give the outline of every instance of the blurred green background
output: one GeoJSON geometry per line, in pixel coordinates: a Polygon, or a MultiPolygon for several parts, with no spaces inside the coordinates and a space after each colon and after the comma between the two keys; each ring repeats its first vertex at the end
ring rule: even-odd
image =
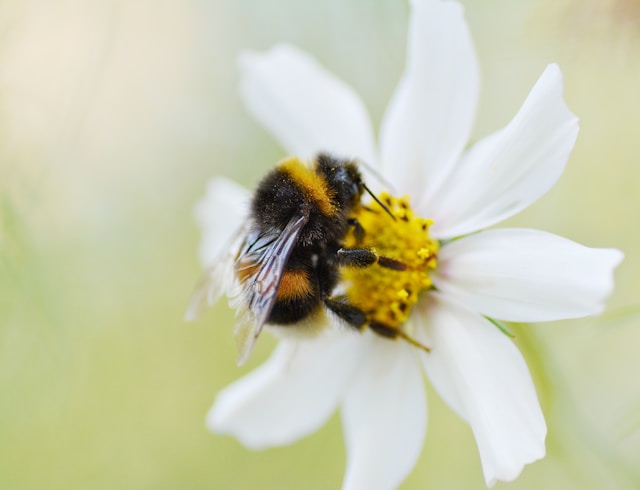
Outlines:
{"type": "MultiPolygon", "coordinates": [[[[184,326],[181,316],[200,271],[196,253],[199,235],[191,212],[211,176],[221,173],[249,186],[284,154],[274,141],[246,115],[237,94],[236,56],[242,49],[266,49],[278,41],[292,42],[309,51],[362,95],[376,125],[402,71],[408,14],[405,0],[277,0],[51,1],[4,0],[0,4],[0,489],[338,489],[344,470],[344,451],[339,418],[294,446],[253,453],[230,438],[208,434],[203,419],[217,391],[266,359],[275,341],[262,337],[248,365],[237,369],[232,334],[233,313],[222,303],[207,313],[201,322],[184,326]]],[[[567,102],[581,120],[581,132],[566,172],[551,193],[507,224],[544,229],[593,246],[615,246],[626,252],[608,314],[598,319],[516,327],[517,340],[533,372],[549,427],[547,458],[527,468],[510,489],[640,488],[640,313],[640,257],[640,2],[636,0],[489,0],[464,2],[483,71],[483,90],[474,139],[502,127],[515,112],[547,63],[557,61],[565,74],[567,102]]],[[[429,388],[429,430],[421,460],[402,488],[485,489],[473,434],[429,388]]]]}

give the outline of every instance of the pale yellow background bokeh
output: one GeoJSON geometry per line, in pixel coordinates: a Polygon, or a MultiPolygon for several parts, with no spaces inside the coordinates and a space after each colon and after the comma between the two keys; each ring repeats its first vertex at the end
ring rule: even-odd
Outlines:
{"type": "MultiPolygon", "coordinates": [[[[0,489],[339,489],[345,457],[338,416],[317,433],[290,447],[252,453],[231,438],[208,434],[203,419],[217,391],[263,361],[275,343],[264,335],[247,366],[237,369],[232,334],[233,314],[224,303],[214,308],[197,324],[184,325],[181,316],[200,271],[196,253],[199,235],[191,212],[211,175],[225,175],[251,187],[284,153],[245,113],[237,93],[236,56],[244,49],[263,50],[278,42],[291,42],[310,52],[360,93],[377,125],[402,70],[408,13],[405,0],[279,0],[51,1],[12,0],[0,2],[0,489]]],[[[640,322],[638,289],[640,285],[640,4],[639,0],[481,1],[463,1],[482,67],[483,87],[474,140],[505,125],[548,62],[558,62],[564,74],[568,104],[581,119],[581,132],[566,172],[552,192],[507,224],[548,230],[593,246],[619,247],[627,256],[616,275],[617,288],[609,303],[612,313],[599,319],[513,328],[533,374],[549,427],[547,458],[526,468],[518,481],[495,488],[631,489],[640,487],[640,322]]],[[[473,434],[429,388],[429,430],[421,459],[402,488],[485,489],[473,434]]]]}

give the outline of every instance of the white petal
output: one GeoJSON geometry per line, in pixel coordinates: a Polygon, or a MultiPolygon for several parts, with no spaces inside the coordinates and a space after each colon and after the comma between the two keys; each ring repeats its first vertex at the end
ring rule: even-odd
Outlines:
{"type": "Polygon", "coordinates": [[[425,369],[433,385],[451,408],[470,424],[478,446],[487,486],[493,486],[497,480],[510,481],[517,477],[525,465],[541,458],[545,455],[546,426],[528,369],[519,351],[507,337],[488,321],[477,314],[435,296],[434,303],[424,318],[426,336],[419,339],[431,346],[431,353],[420,354],[425,369]]]}
{"type": "Polygon", "coordinates": [[[292,155],[308,159],[323,151],[342,157],[360,158],[369,163],[375,164],[375,150],[373,133],[369,117],[361,101],[355,92],[327,71],[308,55],[290,45],[279,45],[264,54],[251,52],[243,54],[240,59],[241,79],[241,94],[248,110],[282,145],[292,155]]]}
{"type": "Polygon", "coordinates": [[[423,205],[428,200],[432,190],[438,187],[458,159],[468,140],[476,110],[479,84],[479,71],[471,37],[463,15],[463,8],[458,3],[428,0],[413,0],[409,32],[407,60],[405,71],[384,118],[381,130],[381,152],[384,175],[396,186],[399,192],[419,196],[423,205]]]}
{"type": "Polygon", "coordinates": [[[195,217],[202,231],[202,238],[199,249],[200,260],[204,266],[208,265],[223,252],[223,248],[228,245],[235,232],[241,227],[247,216],[250,198],[249,191],[232,181],[221,177],[215,177],[208,184],[205,197],[198,203],[195,209],[195,217]]]}
{"type": "Polygon", "coordinates": [[[517,213],[537,200],[553,186],[563,172],[578,133],[578,120],[564,103],[562,75],[557,65],[549,65],[537,82],[518,113],[504,129],[478,142],[465,156],[432,202],[428,215],[436,221],[431,230],[433,235],[439,238],[448,238],[462,235],[488,227],[517,213]]]}
{"type": "Polygon", "coordinates": [[[385,490],[396,488],[406,477],[414,466],[420,454],[426,430],[426,403],[424,384],[415,349],[402,341],[394,342],[385,339],[375,338],[369,333],[367,354],[349,388],[341,410],[347,450],[347,471],[343,485],[345,490],[385,490]]]}
{"type": "Polygon", "coordinates": [[[454,298],[469,308],[491,317],[509,321],[524,322],[545,321],[581,317],[598,313],[604,309],[604,301],[613,290],[613,270],[621,262],[623,255],[619,250],[589,248],[564,238],[546,232],[524,229],[500,229],[486,231],[461,238],[443,247],[439,255],[439,267],[433,279],[436,286],[443,295],[454,298]]]}
{"type": "Polygon", "coordinates": [[[248,375],[221,391],[207,417],[207,427],[214,432],[233,435],[247,447],[256,449],[289,444],[319,428],[330,416],[336,408],[352,377],[353,372],[360,358],[362,339],[360,335],[337,334],[332,333],[303,341],[283,340],[270,359],[248,375]]]}

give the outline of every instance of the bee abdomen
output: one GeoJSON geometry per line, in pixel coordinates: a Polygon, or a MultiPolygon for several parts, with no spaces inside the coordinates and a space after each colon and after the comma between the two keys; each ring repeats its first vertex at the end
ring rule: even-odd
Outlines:
{"type": "Polygon", "coordinates": [[[312,281],[308,271],[304,270],[295,269],[285,271],[281,280],[277,293],[275,304],[269,318],[268,322],[273,324],[282,325],[294,324],[308,317],[321,306],[319,293],[317,285],[312,281]]]}
{"type": "Polygon", "coordinates": [[[306,270],[286,270],[283,275],[277,292],[277,301],[287,301],[306,298],[315,294],[315,289],[310,281],[309,275],[306,270]]]}

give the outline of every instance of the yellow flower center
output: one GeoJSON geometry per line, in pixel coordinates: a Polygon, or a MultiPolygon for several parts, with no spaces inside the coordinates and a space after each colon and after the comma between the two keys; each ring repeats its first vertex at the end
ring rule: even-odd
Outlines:
{"type": "Polygon", "coordinates": [[[420,293],[433,287],[429,272],[436,268],[439,242],[429,237],[429,227],[433,222],[415,215],[410,207],[408,196],[397,198],[383,192],[378,198],[385,204],[395,220],[376,202],[358,208],[351,217],[357,221],[365,232],[359,241],[356,228],[346,236],[345,248],[364,248],[373,250],[378,256],[393,259],[400,267],[384,266],[384,260],[369,267],[350,267],[342,269],[342,278],[346,283],[349,302],[363,310],[370,321],[398,330],[408,318],[412,308],[418,300],[420,293]]]}

